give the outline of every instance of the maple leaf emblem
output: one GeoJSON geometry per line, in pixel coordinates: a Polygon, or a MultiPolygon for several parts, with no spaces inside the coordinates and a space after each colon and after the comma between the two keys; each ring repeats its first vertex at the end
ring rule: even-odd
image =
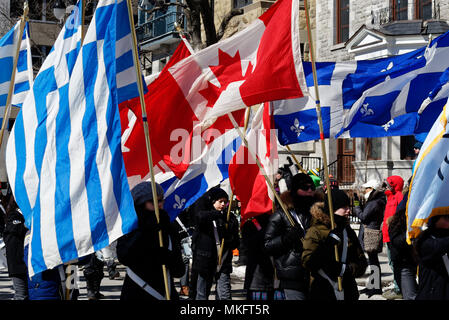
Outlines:
{"type": "Polygon", "coordinates": [[[208,88],[198,91],[208,102],[206,106],[209,107],[213,107],[223,91],[225,91],[229,84],[233,82],[245,80],[253,71],[253,67],[250,62],[246,71],[245,75],[243,75],[240,54],[238,50],[233,58],[228,54],[220,49],[218,49],[218,54],[219,62],[217,66],[210,66],[211,71],[212,71],[219,82],[221,86],[219,87],[208,81],[208,88]]]}

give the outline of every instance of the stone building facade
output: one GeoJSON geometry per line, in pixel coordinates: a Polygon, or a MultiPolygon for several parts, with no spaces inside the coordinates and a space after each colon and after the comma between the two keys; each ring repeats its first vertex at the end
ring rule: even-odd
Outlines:
{"type": "MultiPolygon", "coordinates": [[[[405,53],[414,50],[427,44],[430,37],[435,37],[449,30],[449,2],[441,0],[400,0],[316,0],[316,27],[313,31],[314,36],[317,61],[344,61],[351,60],[372,59],[405,53]],[[344,7],[348,10],[346,38],[340,41],[338,32],[346,18],[341,18],[342,13],[338,6],[344,7]]],[[[381,180],[391,175],[399,175],[406,180],[411,176],[412,172],[413,161],[408,150],[413,149],[414,137],[395,137],[367,139],[363,138],[345,139],[326,139],[326,151],[329,163],[337,161],[342,152],[342,146],[350,145],[353,151],[353,159],[351,167],[353,178],[346,182],[346,188],[356,188],[370,178],[375,178],[381,180]],[[367,148],[376,154],[368,156],[367,148]]],[[[295,145],[295,150],[313,150],[309,153],[308,157],[322,157],[321,149],[317,141],[312,149],[310,142],[295,145]]]]}

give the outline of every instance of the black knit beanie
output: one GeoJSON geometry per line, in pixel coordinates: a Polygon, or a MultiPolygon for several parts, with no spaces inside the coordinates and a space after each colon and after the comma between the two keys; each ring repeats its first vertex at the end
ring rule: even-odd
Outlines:
{"type": "Polygon", "coordinates": [[[227,193],[222,189],[218,187],[214,187],[208,191],[209,199],[212,204],[219,199],[223,198],[228,199],[229,199],[229,197],[227,193]]]}
{"type": "MultiPolygon", "coordinates": [[[[334,212],[339,209],[350,205],[350,200],[345,191],[338,189],[331,189],[332,204],[332,208],[334,212]]],[[[329,196],[325,195],[325,201],[324,210],[326,214],[329,214],[329,206],[328,197],[329,196]]]]}
{"type": "Polygon", "coordinates": [[[301,189],[308,185],[309,185],[313,186],[313,190],[315,187],[314,183],[312,179],[309,175],[303,173],[299,173],[295,175],[294,175],[291,180],[291,191],[292,195],[295,195],[298,189],[301,189]]]}

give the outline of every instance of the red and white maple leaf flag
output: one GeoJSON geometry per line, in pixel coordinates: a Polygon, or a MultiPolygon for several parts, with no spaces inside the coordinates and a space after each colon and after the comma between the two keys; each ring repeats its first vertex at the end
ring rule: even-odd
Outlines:
{"type": "MultiPolygon", "coordinates": [[[[166,90],[173,91],[176,86],[168,70],[173,65],[191,55],[187,42],[181,41],[168,63],[157,77],[152,76],[145,79],[148,86],[148,91],[145,95],[147,113],[150,135],[153,163],[156,175],[159,172],[171,172],[171,168],[166,165],[163,159],[168,158],[180,157],[181,160],[177,172],[180,177],[189,164],[190,148],[193,126],[193,121],[199,121],[195,117],[185,118],[191,110],[190,106],[180,104],[172,107],[171,112],[165,111],[165,105],[158,103],[158,100],[171,93],[166,90]],[[181,139],[173,144],[173,137],[177,138],[178,134],[181,139]],[[187,149],[183,154],[183,148],[187,149]],[[170,145],[170,149],[165,147],[170,145]]],[[[138,183],[149,178],[149,170],[142,119],[140,97],[119,104],[122,133],[122,151],[129,184],[131,188],[138,183]]],[[[207,150],[203,145],[210,145],[218,135],[224,134],[227,129],[232,129],[233,126],[227,115],[218,118],[206,132],[199,132],[201,136],[199,156],[203,156],[207,150]]],[[[232,113],[239,125],[243,126],[245,110],[239,110],[232,113]]]]}
{"type": "Polygon", "coordinates": [[[203,144],[194,143],[194,138],[198,136],[221,116],[234,111],[263,102],[301,97],[306,89],[300,54],[299,23],[299,0],[278,0],[260,17],[245,29],[231,37],[195,53],[170,67],[164,77],[159,76],[157,90],[149,89],[150,93],[146,98],[149,120],[151,143],[171,170],[179,177],[183,175],[192,161],[203,153],[197,148],[203,144]],[[184,130],[189,133],[188,137],[184,134],[184,130]]]}
{"type": "Polygon", "coordinates": [[[229,179],[232,190],[241,203],[241,224],[250,218],[258,215],[271,212],[274,200],[274,196],[255,160],[251,154],[255,154],[260,161],[268,177],[273,184],[274,176],[277,170],[278,166],[277,139],[272,116],[270,103],[266,103],[257,112],[252,122],[250,131],[247,136],[248,145],[252,153],[243,145],[238,149],[231,162],[228,169],[229,175],[229,179]]]}

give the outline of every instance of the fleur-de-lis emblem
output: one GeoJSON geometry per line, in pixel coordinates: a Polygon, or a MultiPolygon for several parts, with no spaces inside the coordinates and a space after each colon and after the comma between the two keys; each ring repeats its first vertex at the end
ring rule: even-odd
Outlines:
{"type": "Polygon", "coordinates": [[[381,126],[383,127],[385,131],[388,131],[390,127],[394,124],[394,119],[391,119],[390,121],[383,125],[381,126]]]}
{"type": "Polygon", "coordinates": [[[181,199],[178,195],[175,194],[174,196],[175,200],[176,203],[173,206],[174,209],[181,209],[184,205],[186,203],[186,199],[185,198],[181,199]]]}
{"type": "Polygon", "coordinates": [[[361,109],[360,110],[360,111],[364,117],[366,116],[373,115],[374,113],[374,111],[370,108],[368,108],[369,104],[370,103],[367,103],[363,104],[361,109]]]}
{"type": "Polygon", "coordinates": [[[385,72],[393,68],[394,64],[392,60],[387,67],[386,68],[386,69],[381,70],[381,72],[385,72]]]}
{"type": "Polygon", "coordinates": [[[300,121],[296,118],[295,117],[294,124],[290,129],[297,134],[298,138],[299,137],[305,128],[305,127],[301,125],[300,127],[299,122],[300,121]]]}

